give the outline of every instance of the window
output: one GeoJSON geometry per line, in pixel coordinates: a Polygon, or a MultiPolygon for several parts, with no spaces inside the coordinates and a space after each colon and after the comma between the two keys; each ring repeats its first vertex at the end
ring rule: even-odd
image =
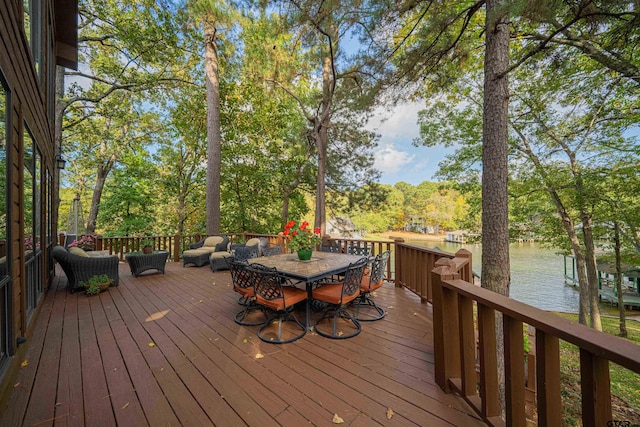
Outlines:
{"type": "Polygon", "coordinates": [[[23,0],[24,18],[24,28],[28,43],[29,43],[33,57],[36,71],[39,77],[42,77],[42,65],[41,67],[43,53],[42,48],[42,5],[41,0],[23,0]]]}
{"type": "Polygon", "coordinates": [[[0,379],[6,367],[11,349],[10,344],[12,342],[10,325],[11,311],[9,258],[8,229],[9,205],[7,179],[8,163],[8,154],[10,106],[10,94],[0,71],[0,379]]]}
{"type": "Polygon", "coordinates": [[[41,196],[42,192],[41,154],[26,122],[23,135],[24,143],[24,237],[26,280],[26,300],[27,322],[30,323],[43,291],[42,274],[42,252],[41,248],[42,238],[41,196]]]}

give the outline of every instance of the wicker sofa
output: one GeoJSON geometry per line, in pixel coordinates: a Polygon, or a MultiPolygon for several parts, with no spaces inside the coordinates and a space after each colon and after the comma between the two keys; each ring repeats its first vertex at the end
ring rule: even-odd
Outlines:
{"type": "Polygon", "coordinates": [[[55,246],[53,249],[53,257],[59,263],[68,279],[68,288],[73,292],[82,289],[79,283],[89,279],[94,276],[105,274],[114,281],[114,286],[118,286],[119,282],[119,259],[117,255],[102,257],[93,257],[77,255],[70,252],[62,246],[55,246]]]}

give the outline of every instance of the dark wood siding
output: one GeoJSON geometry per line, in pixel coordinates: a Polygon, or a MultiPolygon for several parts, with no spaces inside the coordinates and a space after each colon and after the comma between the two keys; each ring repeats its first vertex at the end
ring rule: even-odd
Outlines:
{"type": "MultiPolygon", "coordinates": [[[[13,340],[10,344],[9,354],[14,356],[7,371],[0,373],[0,398],[4,395],[10,384],[24,349],[17,346],[16,339],[20,337],[30,338],[30,332],[26,326],[25,295],[24,217],[23,136],[27,124],[41,153],[42,169],[56,172],[54,158],[56,152],[50,97],[54,92],[51,86],[56,81],[50,74],[55,71],[55,41],[51,39],[56,33],[54,27],[54,4],[73,7],[73,11],[77,11],[77,1],[40,0],[40,23],[33,22],[41,28],[42,55],[39,61],[42,75],[37,74],[28,40],[23,28],[23,0],[0,0],[0,68],[11,94],[8,130],[9,139],[7,148],[8,190],[9,238],[6,245],[10,248],[11,258],[8,263],[11,279],[10,307],[10,327],[13,340]]],[[[41,212],[41,230],[45,231],[49,205],[44,202],[41,212]]],[[[49,283],[48,269],[44,268],[45,253],[41,258],[44,284],[49,283]]],[[[43,191],[40,199],[44,201],[44,187],[48,184],[42,179],[42,187],[35,191],[43,191]]],[[[52,222],[57,224],[57,212],[52,212],[52,222]]]]}

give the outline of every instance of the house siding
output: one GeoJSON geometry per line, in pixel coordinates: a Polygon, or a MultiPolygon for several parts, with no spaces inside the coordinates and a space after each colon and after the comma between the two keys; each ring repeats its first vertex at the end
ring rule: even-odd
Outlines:
{"type": "MultiPolygon", "coordinates": [[[[48,249],[46,243],[49,232],[46,220],[49,214],[47,189],[52,188],[51,199],[58,201],[58,171],[55,167],[55,156],[59,151],[54,142],[53,110],[50,106],[55,78],[50,74],[55,73],[56,54],[55,26],[54,8],[70,8],[71,13],[77,13],[77,1],[61,0],[35,0],[40,11],[40,26],[41,53],[37,72],[28,37],[24,32],[23,13],[23,2],[16,0],[0,0],[0,73],[8,88],[6,170],[0,171],[7,174],[7,238],[3,249],[7,254],[7,265],[10,278],[7,295],[10,308],[6,319],[0,319],[9,332],[0,332],[9,338],[6,354],[0,361],[0,404],[11,387],[11,380],[18,368],[30,335],[30,327],[37,316],[40,305],[35,298],[35,306],[27,307],[27,288],[26,259],[24,242],[25,236],[25,161],[25,135],[27,125],[40,153],[39,186],[33,189],[39,192],[40,208],[38,217],[34,220],[40,223],[42,252],[37,260],[42,274],[35,289],[45,289],[51,278],[47,267],[48,249]],[[26,338],[26,345],[17,345],[18,338],[26,338]],[[47,181],[47,175],[55,181],[51,187],[47,181]],[[31,316],[26,318],[30,310],[31,316]]],[[[54,210],[51,215],[52,224],[57,224],[57,203],[53,202],[54,210]]]]}

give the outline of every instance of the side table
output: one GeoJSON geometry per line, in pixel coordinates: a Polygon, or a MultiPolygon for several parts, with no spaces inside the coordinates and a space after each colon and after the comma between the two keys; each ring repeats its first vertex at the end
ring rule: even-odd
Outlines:
{"type": "Polygon", "coordinates": [[[134,252],[125,254],[125,259],[130,266],[132,275],[136,277],[146,270],[155,269],[161,271],[164,275],[166,261],[168,257],[168,251],[155,251],[150,254],[145,254],[141,252],[134,252]]]}

